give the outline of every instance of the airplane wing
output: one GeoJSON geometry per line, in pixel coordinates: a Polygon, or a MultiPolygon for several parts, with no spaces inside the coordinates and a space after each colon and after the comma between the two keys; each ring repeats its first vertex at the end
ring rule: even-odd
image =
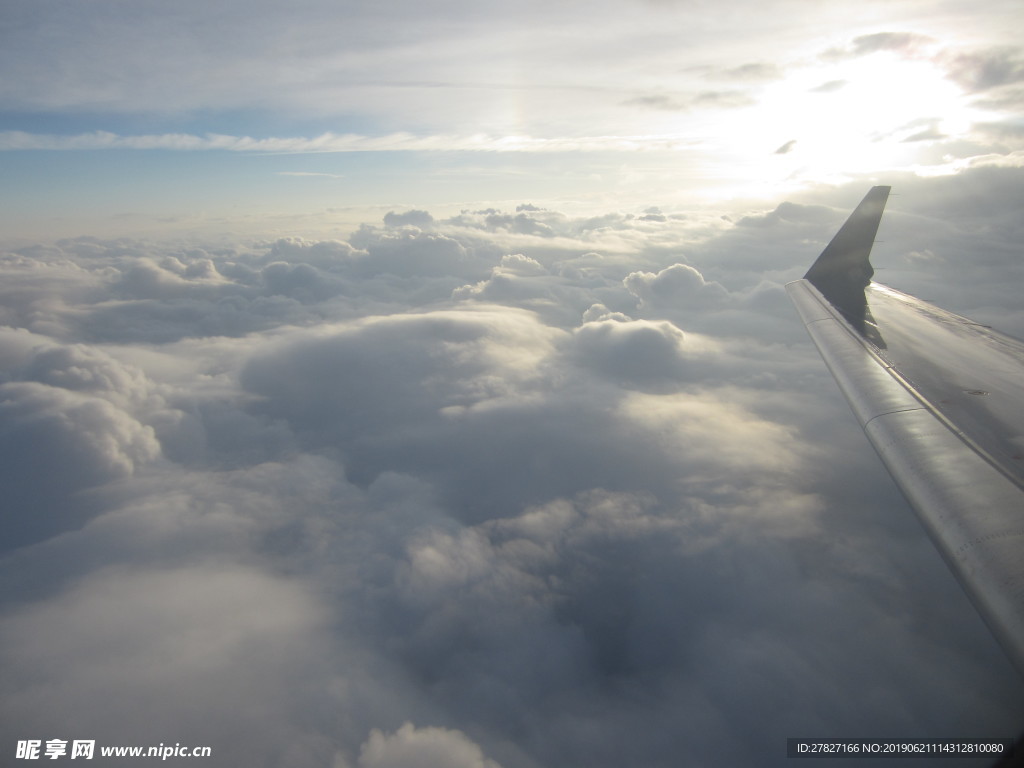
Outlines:
{"type": "Polygon", "coordinates": [[[1019,669],[1024,673],[1024,342],[872,281],[870,253],[890,187],[873,187],[803,278],[785,286],[810,335],[871,442],[969,597],[1019,669]]]}

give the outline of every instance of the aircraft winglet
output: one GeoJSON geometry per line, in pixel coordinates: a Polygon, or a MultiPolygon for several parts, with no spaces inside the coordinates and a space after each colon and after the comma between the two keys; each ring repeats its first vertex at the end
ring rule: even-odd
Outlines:
{"type": "Polygon", "coordinates": [[[864,289],[870,284],[874,271],[869,260],[870,253],[891,187],[887,186],[874,186],[867,194],[811,267],[804,277],[860,331],[864,330],[864,315],[866,307],[864,289]]]}

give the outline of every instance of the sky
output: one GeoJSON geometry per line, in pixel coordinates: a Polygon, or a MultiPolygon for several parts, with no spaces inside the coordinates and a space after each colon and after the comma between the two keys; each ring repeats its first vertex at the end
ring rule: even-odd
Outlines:
{"type": "Polygon", "coordinates": [[[690,2],[662,0],[587,2],[197,2],[10,0],[0,9],[0,467],[4,529],[0,551],[0,751],[28,739],[95,740],[98,746],[209,745],[214,765],[298,768],[519,768],[786,765],[786,738],[1015,738],[1024,722],[1024,687],[875,456],[790,306],[783,285],[800,277],[871,184],[894,187],[873,256],[877,280],[1023,337],[1024,201],[1024,11],[1017,2],[690,2]]]}

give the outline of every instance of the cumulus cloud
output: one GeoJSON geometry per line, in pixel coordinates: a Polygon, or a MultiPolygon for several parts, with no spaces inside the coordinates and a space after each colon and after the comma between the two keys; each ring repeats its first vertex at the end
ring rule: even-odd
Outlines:
{"type": "Polygon", "coordinates": [[[726,290],[719,284],[706,282],[700,272],[693,267],[683,264],[675,264],[655,274],[647,272],[633,272],[625,278],[624,284],[629,291],[639,298],[644,305],[648,306],[661,304],[663,308],[667,305],[672,308],[683,306],[699,309],[705,309],[719,305],[728,299],[726,290]]]}
{"type": "Polygon", "coordinates": [[[7,547],[20,546],[62,531],[68,525],[79,524],[96,511],[93,504],[80,496],[81,492],[130,477],[138,468],[161,455],[153,428],[140,422],[133,412],[133,402],[145,397],[146,381],[139,371],[121,366],[109,358],[79,346],[68,348],[51,346],[38,351],[27,363],[21,374],[26,380],[8,381],[0,385],[0,455],[5,457],[0,467],[7,503],[7,547]]]}
{"type": "MultiPolygon", "coordinates": [[[[0,354],[0,456],[6,532],[0,607],[0,733],[4,739],[95,738],[99,744],[210,744],[217,764],[353,768],[784,764],[788,735],[1011,736],[1024,706],[1013,674],[871,452],[789,306],[781,284],[801,274],[864,190],[856,183],[709,224],[666,206],[582,218],[530,205],[467,211],[447,219],[421,210],[394,212],[341,240],[275,239],[226,245],[80,239],[19,247],[2,255],[0,354]]],[[[881,277],[904,289],[960,285],[958,310],[1015,318],[1020,298],[1007,277],[1018,271],[1020,169],[974,169],[952,179],[905,179],[906,194],[894,200],[875,256],[881,277]]]]}
{"type": "Polygon", "coordinates": [[[410,723],[406,723],[393,734],[386,735],[379,730],[374,729],[360,751],[358,768],[501,768],[497,763],[484,757],[479,747],[458,730],[452,731],[440,728],[416,728],[410,723]]]}
{"type": "Polygon", "coordinates": [[[417,210],[411,210],[401,213],[390,212],[384,215],[384,223],[386,227],[415,226],[421,228],[428,228],[434,223],[434,219],[427,211],[417,210]]]}
{"type": "Polygon", "coordinates": [[[684,379],[687,354],[687,337],[676,326],[666,322],[654,323],[649,321],[609,318],[586,323],[576,330],[576,340],[583,363],[615,380],[626,382],[648,382],[655,384],[660,381],[670,386],[684,379]]]}

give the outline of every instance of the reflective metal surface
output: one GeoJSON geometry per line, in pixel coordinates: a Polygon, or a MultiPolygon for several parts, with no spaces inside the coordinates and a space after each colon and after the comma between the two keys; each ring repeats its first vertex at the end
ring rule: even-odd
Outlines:
{"type": "Polygon", "coordinates": [[[874,349],[914,390],[1003,471],[1024,488],[1024,343],[914,298],[880,285],[873,284],[866,290],[867,304],[884,347],[867,338],[874,349]]]}
{"type": "MultiPolygon", "coordinates": [[[[816,345],[872,444],[983,618],[1019,669],[1024,673],[1024,490],[962,436],[957,427],[932,408],[879,354],[871,344],[805,279],[787,285],[787,289],[816,345]]],[[[917,349],[919,356],[926,357],[924,349],[917,349]]]]}
{"type": "Polygon", "coordinates": [[[890,188],[874,187],[804,277],[786,287],[809,332],[871,442],[965,590],[1017,666],[1024,672],[1024,343],[871,281],[870,251],[890,188]]]}

